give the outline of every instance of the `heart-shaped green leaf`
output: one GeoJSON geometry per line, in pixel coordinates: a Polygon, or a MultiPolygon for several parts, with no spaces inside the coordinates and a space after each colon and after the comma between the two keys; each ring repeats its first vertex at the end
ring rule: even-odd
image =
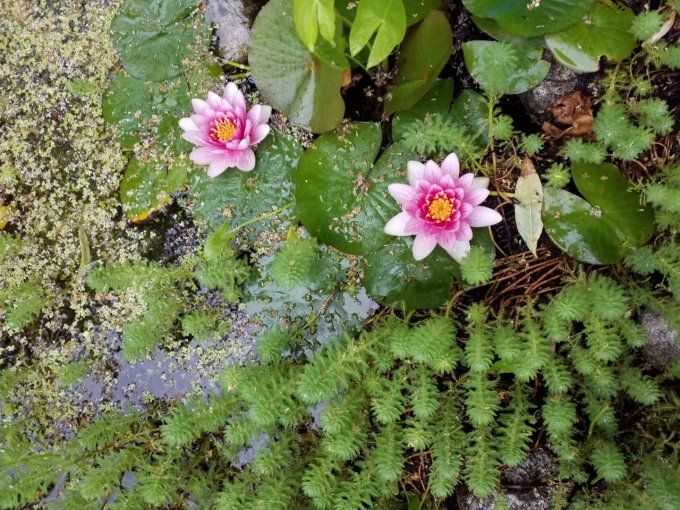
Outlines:
{"type": "Polygon", "coordinates": [[[583,72],[594,72],[599,70],[599,59],[603,56],[615,61],[625,60],[632,52],[636,44],[635,36],[629,31],[634,17],[633,11],[624,6],[596,3],[591,11],[578,23],[560,32],[546,36],[545,41],[557,60],[564,65],[583,72]]]}
{"type": "Polygon", "coordinates": [[[593,264],[611,264],[619,261],[622,257],[621,243],[613,227],[607,222],[602,220],[602,211],[598,208],[591,205],[584,199],[564,190],[547,187],[544,191],[544,211],[542,217],[545,230],[553,242],[563,251],[580,261],[593,264]]]}
{"type": "Polygon", "coordinates": [[[607,163],[600,164],[578,163],[572,166],[572,176],[577,187],[586,200],[602,211],[602,219],[608,222],[616,231],[620,239],[636,246],[646,243],[654,233],[654,219],[653,212],[641,203],[641,194],[631,188],[631,183],[627,181],[615,165],[607,163]]]}
{"type": "Polygon", "coordinates": [[[356,15],[351,28],[349,39],[350,52],[354,57],[367,45],[375,33],[367,64],[368,68],[375,66],[387,58],[392,51],[404,38],[406,27],[406,16],[403,0],[362,0],[359,4],[356,15]]]}
{"type": "Polygon", "coordinates": [[[481,147],[486,147],[488,140],[488,131],[489,108],[488,101],[481,94],[469,89],[465,89],[459,95],[454,102],[449,115],[458,123],[466,127],[467,131],[472,134],[476,143],[481,147]]]}
{"type": "Polygon", "coordinates": [[[518,37],[528,38],[560,31],[576,23],[587,13],[595,0],[463,0],[465,7],[476,16],[494,19],[503,30],[518,37]]]}
{"type": "Polygon", "coordinates": [[[131,148],[143,138],[148,141],[150,136],[154,136],[158,145],[172,150],[176,153],[181,153],[190,149],[191,145],[180,137],[182,133],[178,123],[191,99],[185,80],[180,78],[161,83],[143,81],[117,73],[112,79],[111,88],[103,100],[102,109],[105,121],[116,124],[119,142],[125,147],[131,148]]]}
{"type": "Polygon", "coordinates": [[[352,254],[370,253],[387,242],[390,238],[382,231],[388,220],[398,212],[398,206],[387,191],[388,184],[404,180],[406,163],[415,157],[398,142],[387,149],[378,161],[374,164],[381,145],[381,130],[379,124],[357,122],[346,125],[317,139],[312,147],[304,153],[295,176],[295,191],[298,216],[308,231],[320,241],[352,254]]]}
{"type": "Polygon", "coordinates": [[[441,0],[403,0],[403,2],[406,14],[406,20],[407,26],[411,26],[425,18],[431,11],[438,8],[441,4],[441,0]]]}
{"type": "Polygon", "coordinates": [[[579,190],[584,196],[585,200],[566,191],[546,188],[545,193],[543,221],[547,232],[555,244],[570,255],[584,262],[596,264],[609,264],[617,262],[623,257],[625,244],[638,246],[647,242],[654,233],[653,213],[646,207],[642,206],[640,193],[631,189],[631,185],[621,174],[617,167],[611,164],[594,164],[580,163],[572,167],[572,176],[579,190]]]}
{"type": "Polygon", "coordinates": [[[385,115],[389,115],[394,112],[411,108],[423,97],[434,84],[439,74],[449,59],[452,46],[452,34],[451,27],[445,15],[440,11],[432,11],[421,23],[412,30],[400,49],[400,55],[397,73],[391,85],[385,106],[385,115]]]}
{"type": "Polygon", "coordinates": [[[264,97],[270,104],[290,117],[291,122],[307,127],[315,132],[323,132],[333,129],[342,119],[344,112],[344,103],[340,91],[343,80],[343,71],[339,68],[334,67],[309,51],[297,34],[293,19],[293,0],[271,0],[259,13],[252,29],[249,48],[249,60],[254,81],[264,97]]]}
{"type": "Polygon", "coordinates": [[[334,0],[294,0],[294,22],[299,36],[310,52],[314,52],[319,32],[323,38],[330,42],[334,41],[335,31],[335,17],[334,0]]]}
{"type": "Polygon", "coordinates": [[[161,0],[157,1],[139,0],[129,0],[111,23],[111,36],[113,44],[120,56],[123,67],[130,75],[143,80],[164,81],[177,76],[183,72],[184,68],[182,61],[188,54],[188,47],[193,44],[198,33],[192,26],[193,20],[189,16],[198,6],[197,0],[161,0]]]}
{"type": "MultiPolygon", "coordinates": [[[[252,172],[241,172],[235,169],[228,170],[216,178],[209,178],[204,171],[195,172],[191,177],[190,198],[193,203],[192,210],[196,218],[207,224],[209,228],[215,228],[225,223],[235,226],[260,215],[268,213],[280,208],[293,201],[293,192],[292,173],[297,166],[302,153],[302,148],[294,138],[273,130],[271,134],[261,143],[256,152],[257,164],[252,172]]],[[[272,222],[280,222],[281,218],[290,219],[292,208],[286,213],[267,221],[263,221],[252,224],[252,230],[256,232],[272,228],[272,222]]]]}
{"type": "MultiPolygon", "coordinates": [[[[423,261],[415,261],[411,248],[413,239],[406,237],[395,239],[367,257],[364,262],[364,284],[369,295],[385,306],[400,309],[429,309],[441,306],[450,298],[452,281],[460,279],[460,267],[444,250],[439,247],[423,261]]],[[[487,229],[476,229],[471,244],[484,247],[491,252],[496,251],[487,229]]]]}
{"type": "Polygon", "coordinates": [[[454,87],[453,79],[439,79],[422,99],[411,108],[395,113],[392,119],[392,139],[395,141],[402,139],[405,132],[417,122],[422,120],[429,115],[440,115],[445,118],[448,115],[451,105],[454,87]]]}
{"type": "Polygon", "coordinates": [[[541,60],[542,53],[540,49],[530,50],[515,46],[509,43],[493,41],[471,41],[463,44],[463,50],[465,65],[470,73],[487,93],[495,95],[518,94],[531,89],[543,80],[549,71],[550,66],[548,62],[541,60]]]}
{"type": "Polygon", "coordinates": [[[177,158],[171,162],[168,169],[165,164],[158,161],[153,161],[141,163],[135,158],[131,158],[120,184],[120,196],[124,212],[130,220],[136,223],[144,221],[153,212],[162,208],[171,202],[170,194],[183,187],[186,182],[189,163],[186,158],[177,158]]]}

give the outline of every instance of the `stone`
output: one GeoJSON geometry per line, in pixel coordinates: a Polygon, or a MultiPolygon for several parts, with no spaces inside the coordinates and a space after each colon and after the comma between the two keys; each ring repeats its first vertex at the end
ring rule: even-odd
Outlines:
{"type": "Polygon", "coordinates": [[[641,324],[647,335],[647,341],[645,345],[642,349],[642,353],[649,364],[658,369],[662,369],[680,356],[680,345],[678,342],[678,332],[670,327],[670,326],[663,316],[653,310],[647,309],[642,313],[641,320],[641,324]]]}
{"type": "Polygon", "coordinates": [[[551,62],[551,67],[549,72],[545,79],[534,88],[520,95],[520,100],[529,113],[532,119],[536,122],[540,122],[545,119],[544,116],[548,108],[559,99],[573,92],[578,90],[582,91],[588,88],[589,84],[592,80],[593,73],[587,74],[579,73],[562,65],[554,60],[549,51],[545,51],[543,57],[544,60],[551,62]]]}
{"type": "Polygon", "coordinates": [[[243,63],[247,61],[247,53],[251,27],[258,12],[266,2],[265,0],[207,0],[206,13],[211,22],[215,25],[219,48],[221,56],[226,60],[243,63]]]}
{"type": "Polygon", "coordinates": [[[529,454],[519,466],[504,471],[501,476],[502,484],[500,492],[495,490],[489,497],[482,499],[475,496],[466,490],[460,490],[457,495],[458,507],[462,510],[495,510],[499,497],[503,497],[508,510],[549,510],[553,509],[552,500],[557,488],[551,483],[557,472],[557,466],[553,455],[545,449],[537,449],[529,454]]]}

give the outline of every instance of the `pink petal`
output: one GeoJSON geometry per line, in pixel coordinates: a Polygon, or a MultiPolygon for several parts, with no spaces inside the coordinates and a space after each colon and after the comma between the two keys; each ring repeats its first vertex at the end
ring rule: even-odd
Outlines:
{"type": "Polygon", "coordinates": [[[464,220],[472,227],[483,227],[493,225],[501,221],[502,217],[499,213],[492,209],[482,206],[476,206],[464,220]]]}
{"type": "Polygon", "coordinates": [[[473,189],[484,188],[488,188],[489,184],[489,178],[485,177],[476,177],[475,179],[474,177],[472,184],[469,186],[473,189]]]}
{"type": "Polygon", "coordinates": [[[384,228],[384,232],[389,235],[398,236],[404,236],[413,235],[413,231],[406,226],[412,218],[408,213],[402,212],[390,219],[384,228]]]}
{"type": "Polygon", "coordinates": [[[269,119],[271,115],[272,109],[270,106],[262,105],[254,105],[248,113],[248,118],[254,126],[266,123],[269,119]]]}
{"type": "Polygon", "coordinates": [[[184,131],[182,134],[182,138],[196,145],[210,145],[210,140],[206,138],[204,134],[200,131],[190,130],[192,131],[184,131]]]}
{"type": "Polygon", "coordinates": [[[420,234],[415,237],[412,248],[413,254],[415,259],[419,261],[424,259],[426,257],[433,251],[437,244],[436,237],[420,234]]]}
{"type": "Polygon", "coordinates": [[[455,240],[442,246],[453,259],[457,262],[461,262],[462,259],[467,256],[470,250],[470,245],[469,241],[455,240]]]}
{"type": "Polygon", "coordinates": [[[240,170],[246,172],[252,171],[254,169],[256,162],[255,153],[250,149],[246,149],[237,153],[235,166],[240,170]]]}
{"type": "Polygon", "coordinates": [[[489,195],[488,189],[484,188],[478,188],[474,189],[470,189],[465,193],[464,200],[474,206],[477,206],[483,202],[489,195]]]}
{"type": "Polygon", "coordinates": [[[207,147],[200,147],[193,150],[190,154],[190,160],[198,164],[211,164],[216,161],[222,159],[224,156],[224,152],[207,147]]]}
{"type": "Polygon", "coordinates": [[[412,186],[416,185],[418,181],[422,179],[424,174],[425,165],[417,161],[409,161],[407,164],[407,173],[409,182],[412,186]]]}
{"type": "Polygon", "coordinates": [[[236,109],[240,109],[245,112],[246,108],[246,103],[245,98],[241,91],[238,88],[235,83],[229,82],[225,87],[223,94],[223,96],[232,107],[236,109]]]}
{"type": "Polygon", "coordinates": [[[460,167],[458,158],[455,153],[450,153],[441,164],[441,170],[456,180],[459,176],[459,171],[460,167]]]}
{"type": "Polygon", "coordinates": [[[459,177],[458,181],[457,182],[457,186],[468,189],[470,187],[474,179],[474,174],[470,173],[468,173],[459,177]]]}
{"type": "Polygon", "coordinates": [[[233,166],[233,158],[229,156],[224,156],[212,162],[208,170],[208,177],[216,177],[222,173],[228,168],[233,166]]]}
{"type": "Polygon", "coordinates": [[[209,93],[208,91],[207,104],[213,109],[219,109],[222,103],[221,97],[211,91],[209,93]]]}
{"type": "Polygon", "coordinates": [[[199,129],[191,118],[186,117],[181,119],[180,118],[179,124],[180,128],[186,131],[192,130],[196,130],[197,131],[199,129]]]}
{"type": "Polygon", "coordinates": [[[256,126],[251,132],[251,144],[257,144],[261,142],[268,135],[270,131],[270,127],[266,124],[262,124],[256,126]]]}
{"type": "Polygon", "coordinates": [[[424,168],[424,178],[430,181],[433,181],[441,177],[441,170],[439,166],[433,161],[430,160],[425,163],[424,168]]]}
{"type": "Polygon", "coordinates": [[[415,190],[410,186],[406,184],[398,183],[388,185],[388,191],[397,202],[401,205],[406,205],[412,201],[415,197],[415,190]]]}
{"type": "Polygon", "coordinates": [[[458,241],[469,241],[472,239],[473,235],[472,229],[471,229],[469,224],[465,222],[460,223],[458,231],[455,236],[458,241]]]}
{"type": "Polygon", "coordinates": [[[198,114],[204,114],[208,113],[211,109],[207,103],[204,100],[200,99],[192,99],[191,102],[195,112],[198,114]]]}

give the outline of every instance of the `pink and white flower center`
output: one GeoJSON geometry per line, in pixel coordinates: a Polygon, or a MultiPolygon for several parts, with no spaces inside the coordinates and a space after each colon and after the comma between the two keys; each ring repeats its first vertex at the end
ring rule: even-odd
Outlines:
{"type": "Polygon", "coordinates": [[[233,122],[226,118],[222,118],[224,119],[217,120],[213,123],[210,131],[210,135],[214,142],[228,142],[232,140],[237,130],[237,125],[233,122]]]}
{"type": "Polygon", "coordinates": [[[433,220],[436,224],[450,220],[456,212],[456,201],[455,197],[447,195],[446,191],[440,191],[432,197],[426,199],[424,206],[424,211],[426,214],[426,218],[433,220]]]}

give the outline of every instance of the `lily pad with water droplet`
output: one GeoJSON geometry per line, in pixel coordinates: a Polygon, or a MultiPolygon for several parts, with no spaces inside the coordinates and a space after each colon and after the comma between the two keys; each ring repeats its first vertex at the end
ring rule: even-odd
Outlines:
{"type": "Polygon", "coordinates": [[[400,143],[394,144],[386,150],[376,163],[382,138],[380,124],[356,122],[342,127],[317,139],[312,147],[305,152],[295,175],[295,193],[298,216],[307,230],[321,242],[352,254],[369,254],[384,245],[391,238],[382,231],[387,221],[399,211],[397,203],[389,194],[387,188],[390,183],[405,181],[407,162],[416,157],[400,143]]]}
{"type": "Polygon", "coordinates": [[[572,176],[580,192],[584,195],[584,199],[564,190],[558,190],[549,187],[545,189],[543,220],[546,232],[558,247],[580,261],[593,264],[611,264],[620,261],[624,254],[626,245],[639,246],[648,241],[654,232],[653,215],[649,208],[641,205],[639,193],[631,189],[631,185],[621,174],[617,167],[611,164],[576,164],[572,169],[572,176]]]}
{"type": "MultiPolygon", "coordinates": [[[[229,169],[217,177],[209,178],[203,169],[196,169],[190,177],[189,199],[192,203],[192,210],[198,221],[203,222],[212,229],[226,223],[235,226],[260,215],[268,213],[280,208],[293,201],[292,173],[297,166],[303,150],[295,139],[274,129],[271,134],[260,144],[256,152],[257,163],[253,172],[242,172],[235,169],[229,169]]],[[[293,212],[292,207],[280,215],[272,217],[270,221],[263,221],[252,224],[251,230],[255,232],[270,228],[273,221],[277,222],[284,218],[290,219],[293,212]]]]}
{"type": "MultiPolygon", "coordinates": [[[[412,237],[399,237],[364,259],[364,284],[370,296],[385,306],[404,310],[436,308],[446,303],[451,298],[451,287],[454,281],[461,278],[459,265],[440,247],[422,261],[415,261],[412,252],[412,237]]],[[[488,229],[475,229],[471,245],[481,246],[495,254],[495,248],[488,229]]]]}

